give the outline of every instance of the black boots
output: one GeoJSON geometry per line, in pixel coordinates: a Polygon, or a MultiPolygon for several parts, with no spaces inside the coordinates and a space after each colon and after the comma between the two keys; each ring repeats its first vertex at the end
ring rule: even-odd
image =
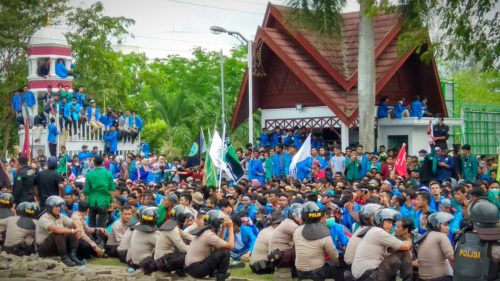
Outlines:
{"type": "Polygon", "coordinates": [[[215,275],[216,281],[224,281],[231,275],[229,274],[231,273],[227,272],[223,274],[216,273],[215,275]]]}
{"type": "Polygon", "coordinates": [[[81,266],[85,264],[86,263],[79,259],[78,258],[76,255],[76,249],[71,249],[73,250],[70,250],[69,258],[75,263],[75,265],[81,266]]]}
{"type": "Polygon", "coordinates": [[[73,267],[76,266],[76,265],[68,255],[66,255],[61,257],[61,261],[67,266],[69,267],[73,267]]]}

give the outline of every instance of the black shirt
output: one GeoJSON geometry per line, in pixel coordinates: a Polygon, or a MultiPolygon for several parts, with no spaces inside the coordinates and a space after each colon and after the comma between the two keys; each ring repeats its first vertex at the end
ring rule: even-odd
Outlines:
{"type": "Polygon", "coordinates": [[[62,182],[62,178],[58,175],[55,170],[48,169],[42,171],[36,175],[34,182],[37,188],[38,193],[40,197],[40,207],[43,208],[47,198],[53,195],[59,195],[59,186],[62,182]]]}
{"type": "Polygon", "coordinates": [[[448,146],[447,145],[446,141],[449,137],[449,128],[447,125],[443,124],[442,126],[438,124],[433,126],[433,136],[436,137],[447,137],[443,140],[436,140],[435,143],[436,147],[448,146]]]}
{"type": "Polygon", "coordinates": [[[34,182],[36,171],[29,166],[25,166],[18,169],[16,174],[16,178],[14,180],[14,185],[13,189],[14,203],[17,205],[23,202],[34,202],[34,182]]]}

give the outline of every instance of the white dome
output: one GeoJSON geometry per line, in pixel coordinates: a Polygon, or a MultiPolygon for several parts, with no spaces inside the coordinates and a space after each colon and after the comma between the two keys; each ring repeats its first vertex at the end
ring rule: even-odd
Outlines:
{"type": "Polygon", "coordinates": [[[69,45],[66,38],[59,28],[58,30],[52,26],[47,27],[43,27],[32,35],[31,40],[30,38],[29,46],[39,46],[43,45],[46,46],[57,45],[62,46],[69,47],[69,45]]]}

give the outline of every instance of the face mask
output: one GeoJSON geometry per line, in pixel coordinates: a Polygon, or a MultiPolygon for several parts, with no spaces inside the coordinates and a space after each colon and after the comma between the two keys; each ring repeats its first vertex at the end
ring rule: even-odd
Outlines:
{"type": "Polygon", "coordinates": [[[326,226],[330,227],[334,225],[335,223],[335,218],[330,218],[326,220],[326,226]]]}

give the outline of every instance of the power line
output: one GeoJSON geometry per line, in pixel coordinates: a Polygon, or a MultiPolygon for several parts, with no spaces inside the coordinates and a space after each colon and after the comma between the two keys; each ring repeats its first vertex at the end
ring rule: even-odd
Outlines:
{"type": "Polygon", "coordinates": [[[226,8],[218,6],[214,6],[202,4],[195,3],[182,1],[178,0],[167,0],[167,1],[184,4],[187,5],[202,7],[216,9],[234,12],[251,14],[260,16],[264,15],[261,13],[253,12],[241,10],[226,8]]]}

